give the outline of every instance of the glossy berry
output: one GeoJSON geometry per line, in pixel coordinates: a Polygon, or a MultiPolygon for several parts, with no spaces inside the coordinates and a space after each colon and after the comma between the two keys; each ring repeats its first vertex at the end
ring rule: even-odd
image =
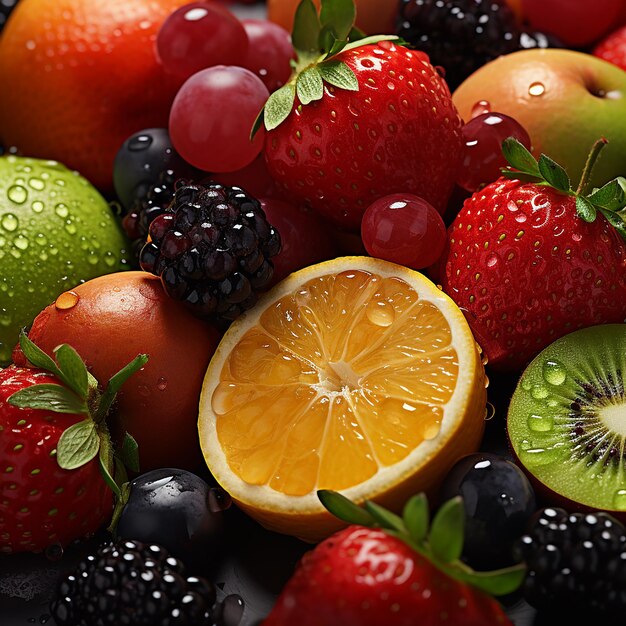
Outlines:
{"type": "Polygon", "coordinates": [[[144,544],[138,541],[121,540],[100,548],[96,554],[87,556],[74,571],[63,578],[60,582],[50,608],[57,626],[181,626],[211,626],[214,622],[213,617],[216,594],[214,586],[202,578],[186,577],[182,563],[169,555],[164,548],[155,544],[144,544]]]}
{"type": "Polygon", "coordinates": [[[464,141],[463,158],[456,183],[468,191],[473,192],[486,184],[493,182],[500,177],[502,168],[508,165],[502,153],[502,142],[508,137],[516,137],[527,149],[531,149],[531,140],[526,130],[515,119],[503,114],[495,112],[482,114],[472,119],[462,129],[464,141]]]}
{"type": "Polygon", "coordinates": [[[258,292],[266,287],[272,278],[273,268],[270,258],[280,251],[280,238],[277,232],[266,220],[259,202],[239,188],[210,184],[183,186],[176,190],[174,200],[166,212],[153,221],[150,227],[151,241],[144,246],[140,260],[143,269],[160,277],[166,291],[170,297],[183,301],[193,312],[202,317],[210,316],[233,319],[256,302],[258,292]]]}
{"type": "Polygon", "coordinates": [[[268,20],[249,19],[241,21],[249,40],[249,46],[243,66],[256,74],[263,81],[270,93],[276,90],[287,82],[292,72],[291,62],[295,57],[290,34],[280,26],[268,20]]]}
{"type": "Polygon", "coordinates": [[[365,212],[361,226],[361,234],[364,246],[370,255],[415,269],[422,269],[435,263],[442,253],[446,242],[446,227],[440,215],[426,200],[410,194],[393,194],[374,201],[365,212]]]}
{"type": "Polygon", "coordinates": [[[171,555],[181,560],[188,566],[210,563],[211,558],[217,554],[223,526],[222,511],[217,489],[210,489],[206,482],[193,473],[181,469],[163,468],[146,473],[131,481],[129,498],[120,516],[116,531],[119,538],[132,539],[147,543],[156,543],[166,548],[171,555]]]}
{"type": "Polygon", "coordinates": [[[135,202],[143,200],[147,195],[151,187],[161,182],[160,177],[163,171],[171,170],[173,176],[181,177],[190,175],[194,171],[192,167],[184,162],[174,149],[171,143],[167,129],[161,128],[152,128],[143,130],[134,134],[126,140],[116,155],[113,172],[113,177],[115,190],[125,210],[129,211],[135,202]]]}
{"type": "Polygon", "coordinates": [[[535,607],[579,616],[591,614],[597,618],[623,615],[626,610],[626,595],[623,590],[626,577],[626,528],[619,522],[604,512],[590,514],[578,513],[568,514],[564,509],[548,508],[543,510],[516,546],[517,555],[525,560],[528,568],[523,590],[526,600],[535,607]]]}
{"type": "Polygon", "coordinates": [[[9,17],[11,13],[19,2],[19,0],[0,0],[0,33],[9,17]]]}
{"type": "Polygon", "coordinates": [[[218,65],[241,65],[247,56],[248,48],[248,40],[245,30],[237,18],[224,7],[215,2],[193,2],[180,8],[170,15],[159,31],[156,44],[159,57],[166,71],[186,79],[201,70],[218,65]]]}
{"type": "Polygon", "coordinates": [[[626,71],[626,25],[612,33],[600,42],[593,51],[594,55],[616,65],[626,71]]]}
{"type": "Polygon", "coordinates": [[[520,469],[513,463],[498,455],[481,453],[476,453],[459,460],[448,474],[439,492],[439,496],[442,502],[459,495],[463,497],[466,516],[466,532],[463,553],[464,560],[477,569],[482,570],[508,566],[514,561],[512,553],[513,545],[522,535],[530,518],[535,511],[535,494],[528,480],[520,469]]]}
{"type": "Polygon", "coordinates": [[[198,72],[186,81],[177,94],[170,113],[169,131],[174,147],[185,160],[201,170],[215,172],[232,172],[247,166],[258,156],[263,146],[264,132],[262,128],[250,141],[250,130],[270,94],[260,78],[248,70],[240,67],[217,66],[198,72]]]}
{"type": "Polygon", "coordinates": [[[433,65],[443,67],[445,77],[452,91],[477,69],[501,55],[510,53],[523,48],[546,47],[551,42],[543,35],[524,34],[512,10],[504,0],[401,0],[398,34],[417,48],[428,54],[433,65]]]}

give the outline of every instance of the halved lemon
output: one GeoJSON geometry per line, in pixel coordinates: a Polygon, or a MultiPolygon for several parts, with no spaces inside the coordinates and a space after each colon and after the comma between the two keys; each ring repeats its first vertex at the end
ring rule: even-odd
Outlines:
{"type": "Polygon", "coordinates": [[[316,496],[317,489],[336,489],[358,502],[369,498],[398,511],[412,494],[433,490],[459,456],[477,450],[483,433],[486,402],[486,380],[480,354],[464,316],[452,300],[420,273],[370,257],[345,257],[322,263],[292,274],[261,299],[258,305],[238,319],[227,331],[208,368],[200,400],[199,435],[205,459],[214,477],[245,511],[269,529],[316,541],[337,529],[341,524],[327,513],[316,496]]]}

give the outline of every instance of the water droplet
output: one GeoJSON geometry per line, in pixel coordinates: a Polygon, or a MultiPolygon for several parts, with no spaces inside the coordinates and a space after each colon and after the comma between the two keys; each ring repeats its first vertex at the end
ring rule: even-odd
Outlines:
{"type": "Polygon", "coordinates": [[[45,184],[43,180],[39,178],[35,177],[33,177],[29,179],[28,183],[30,187],[38,191],[40,191],[44,189],[45,188],[45,184]]]}
{"type": "Polygon", "coordinates": [[[532,448],[525,450],[520,450],[519,455],[520,460],[528,467],[538,467],[551,464],[559,458],[558,449],[552,448],[532,448]]]}
{"type": "Polygon", "coordinates": [[[147,150],[153,142],[152,136],[145,134],[141,134],[130,139],[128,143],[128,150],[135,152],[147,150]]]}
{"type": "Polygon", "coordinates": [[[44,209],[44,203],[38,200],[33,202],[31,206],[33,211],[36,213],[41,213],[44,209]]]}
{"type": "Polygon", "coordinates": [[[546,399],[549,394],[548,390],[545,386],[541,385],[536,385],[532,387],[531,393],[532,397],[538,400],[546,399]]]}
{"type": "Polygon", "coordinates": [[[58,216],[62,218],[66,218],[69,214],[69,207],[64,203],[58,203],[55,207],[55,212],[58,216]]]}
{"type": "Polygon", "coordinates": [[[61,560],[64,554],[63,546],[59,543],[55,543],[50,545],[45,549],[44,554],[47,559],[54,562],[61,560]]]}
{"type": "Polygon", "coordinates": [[[614,509],[621,510],[626,510],[626,489],[619,489],[615,491],[612,502],[614,509]]]}
{"type": "Polygon", "coordinates": [[[20,234],[14,239],[13,243],[18,249],[22,250],[22,251],[27,249],[29,245],[29,241],[28,240],[24,235],[20,234]]]}
{"type": "MultiPolygon", "coordinates": [[[[72,235],[76,234],[77,230],[76,226],[75,226],[71,220],[67,220],[65,227],[66,232],[71,235],[72,235]]],[[[97,259],[96,262],[97,264],[97,259]]]]}
{"type": "Polygon", "coordinates": [[[528,378],[523,378],[521,382],[521,386],[523,390],[528,391],[531,389],[531,384],[528,378]]]}
{"type": "Polygon", "coordinates": [[[234,594],[231,594],[224,599],[221,609],[223,626],[239,626],[245,607],[243,599],[239,596],[234,594]]]}
{"type": "Polygon", "coordinates": [[[73,308],[79,301],[80,297],[76,292],[72,291],[68,291],[63,293],[58,296],[55,302],[55,307],[60,310],[65,310],[73,308]]]}
{"type": "Polygon", "coordinates": [[[488,267],[493,267],[497,264],[499,259],[498,255],[494,253],[490,253],[486,259],[486,263],[488,267]]]}
{"type": "Polygon", "coordinates": [[[557,360],[549,360],[544,363],[543,368],[543,378],[550,384],[556,386],[562,385],[566,381],[567,373],[565,366],[557,360]]]}
{"type": "Polygon", "coordinates": [[[109,251],[105,253],[104,259],[104,263],[109,267],[114,267],[116,264],[116,259],[113,253],[109,251]]]}
{"type": "Polygon", "coordinates": [[[384,300],[371,300],[366,307],[366,315],[371,323],[381,327],[388,327],[395,321],[395,311],[392,305],[388,302],[384,300]]]}
{"type": "Polygon", "coordinates": [[[552,430],[554,426],[554,419],[552,415],[538,415],[532,414],[528,419],[528,426],[530,430],[535,432],[542,433],[548,432],[552,430]]]}
{"type": "Polygon", "coordinates": [[[207,500],[209,510],[213,512],[220,512],[229,509],[232,504],[232,498],[228,493],[219,487],[209,489],[207,500]]]}
{"type": "Polygon", "coordinates": [[[168,385],[168,381],[164,377],[160,377],[157,382],[157,387],[160,391],[164,391],[167,387],[168,385]]]}
{"type": "Polygon", "coordinates": [[[5,213],[0,220],[0,224],[6,231],[10,232],[14,232],[19,226],[19,222],[18,217],[11,213],[5,213]]]}
{"type": "Polygon", "coordinates": [[[1,314],[0,312],[0,325],[6,327],[10,326],[12,322],[12,318],[7,312],[4,308],[1,314]]]}
{"type": "Polygon", "coordinates": [[[485,100],[480,100],[473,105],[471,113],[471,117],[474,118],[480,115],[492,112],[491,111],[491,106],[489,102],[485,100]]]}
{"type": "Polygon", "coordinates": [[[99,261],[99,259],[97,255],[92,251],[87,255],[87,260],[90,265],[97,265],[99,261]]]}
{"type": "Polygon", "coordinates": [[[22,204],[26,201],[28,196],[28,192],[26,188],[20,185],[12,185],[7,191],[8,199],[17,204],[22,204]]]}
{"type": "Polygon", "coordinates": [[[540,82],[533,82],[529,87],[528,91],[529,95],[536,97],[541,96],[545,93],[546,89],[544,84],[540,82]]]}

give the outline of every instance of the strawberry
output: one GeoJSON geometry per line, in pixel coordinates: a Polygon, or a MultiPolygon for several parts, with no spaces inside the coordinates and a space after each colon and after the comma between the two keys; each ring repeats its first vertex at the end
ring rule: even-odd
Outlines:
{"type": "MultiPolygon", "coordinates": [[[[104,419],[118,389],[129,376],[145,364],[147,358],[141,355],[112,378],[106,390],[101,394],[77,353],[66,344],[55,349],[57,364],[22,334],[20,341],[23,352],[36,369],[30,369],[12,365],[0,371],[0,503],[0,552],[41,551],[54,544],[65,546],[73,540],[91,535],[111,517],[114,493],[119,496],[121,491],[112,474],[122,481],[125,476],[120,460],[114,456],[106,423],[104,419]]],[[[130,468],[135,466],[136,448],[129,436],[125,441],[123,455],[130,468]]]]}
{"type": "Polygon", "coordinates": [[[287,194],[311,207],[345,229],[357,230],[364,211],[372,201],[391,193],[406,192],[418,194],[442,213],[452,191],[461,154],[461,121],[445,81],[431,64],[425,53],[408,49],[399,44],[396,37],[379,36],[353,41],[354,6],[352,0],[324,0],[318,15],[311,0],[303,0],[298,9],[292,39],[298,54],[296,69],[289,83],[271,95],[265,107],[263,118],[267,132],[264,152],[270,173],[287,194]]]}
{"type": "Polygon", "coordinates": [[[594,55],[611,63],[626,71],[626,25],[622,27],[613,32],[601,41],[593,50],[594,55]]]}
{"type": "Polygon", "coordinates": [[[358,521],[360,525],[352,525],[330,537],[304,556],[263,626],[382,626],[436,626],[440,624],[471,626],[501,626],[510,624],[501,607],[486,591],[502,594],[511,592],[522,583],[525,568],[521,565],[489,573],[477,573],[458,561],[462,548],[464,512],[461,498],[456,498],[443,505],[435,517],[428,535],[428,506],[424,495],[417,496],[408,501],[403,519],[368,501],[363,510],[335,492],[318,492],[325,506],[345,521],[358,521]]]}
{"type": "Polygon", "coordinates": [[[578,328],[607,323],[622,323],[626,318],[626,223],[619,212],[626,203],[626,196],[618,179],[589,194],[585,194],[589,173],[606,139],[595,145],[578,188],[575,192],[564,169],[543,154],[538,163],[520,143],[510,138],[504,142],[505,156],[515,169],[469,198],[449,229],[449,244],[439,264],[439,280],[444,290],[465,313],[474,334],[494,368],[502,370],[519,370],[552,341],[578,328]]]}

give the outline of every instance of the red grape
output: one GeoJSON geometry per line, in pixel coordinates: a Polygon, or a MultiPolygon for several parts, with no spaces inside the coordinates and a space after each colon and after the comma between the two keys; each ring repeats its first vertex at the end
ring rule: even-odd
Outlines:
{"type": "Polygon", "coordinates": [[[247,166],[259,155],[263,145],[264,129],[260,128],[251,142],[249,135],[255,120],[270,95],[262,81],[249,70],[239,67],[216,66],[198,72],[185,82],[174,99],[170,114],[169,129],[171,141],[179,155],[192,165],[204,171],[219,172],[232,172],[247,166]]]}
{"type": "Polygon", "coordinates": [[[290,61],[295,57],[290,35],[287,31],[278,25],[267,20],[248,19],[242,21],[245,30],[250,44],[246,58],[242,65],[257,74],[272,93],[286,83],[292,72],[290,61]]]}
{"type": "Polygon", "coordinates": [[[268,220],[276,229],[280,233],[282,245],[280,253],[271,259],[274,265],[273,285],[293,272],[318,262],[334,258],[335,250],[326,228],[313,214],[279,199],[261,199],[261,204],[268,220]]]}
{"type": "Polygon", "coordinates": [[[526,130],[514,119],[506,115],[494,112],[481,114],[471,120],[463,127],[464,147],[464,155],[457,179],[457,184],[468,191],[473,192],[479,189],[482,185],[490,183],[498,179],[501,174],[500,168],[507,166],[501,147],[504,140],[508,137],[516,137],[526,148],[531,149],[531,140],[526,130]]]}
{"type": "Polygon", "coordinates": [[[366,249],[370,255],[415,269],[425,268],[436,262],[443,252],[447,238],[445,225],[440,215],[434,207],[420,197],[409,194],[393,194],[374,201],[366,210],[361,225],[361,236],[366,249]]]}
{"type": "Polygon", "coordinates": [[[249,44],[245,30],[240,21],[225,8],[215,3],[203,2],[194,2],[180,8],[170,15],[161,28],[157,37],[157,51],[164,68],[170,73],[186,78],[203,69],[219,65],[241,65],[247,56],[249,44]]]}
{"type": "Polygon", "coordinates": [[[552,34],[569,46],[581,47],[590,44],[618,25],[623,8],[623,0],[586,0],[522,0],[522,11],[526,19],[534,29],[552,34]]]}

